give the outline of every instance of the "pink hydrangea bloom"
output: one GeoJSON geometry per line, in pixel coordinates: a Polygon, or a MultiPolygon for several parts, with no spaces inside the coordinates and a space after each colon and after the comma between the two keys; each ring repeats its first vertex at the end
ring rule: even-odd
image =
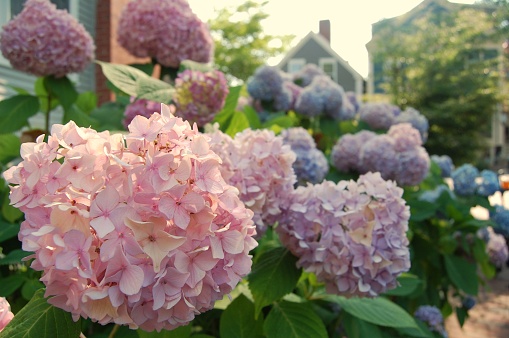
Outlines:
{"type": "Polygon", "coordinates": [[[186,0],[134,0],[127,4],[120,16],[117,39],[121,46],[136,57],[149,57],[154,58],[161,64],[168,67],[178,68],[182,60],[192,60],[197,62],[206,63],[212,61],[214,44],[207,26],[193,13],[186,0]]]}
{"type": "Polygon", "coordinates": [[[140,115],[148,118],[155,112],[160,113],[161,109],[161,104],[157,102],[144,99],[139,99],[135,100],[135,98],[131,98],[131,102],[126,108],[124,114],[124,118],[122,122],[125,128],[127,129],[129,125],[136,115],[140,115]]]}
{"type": "Polygon", "coordinates": [[[7,325],[13,319],[14,315],[10,310],[10,305],[7,300],[3,297],[0,297],[0,333],[7,325]]]}
{"type": "Polygon", "coordinates": [[[13,68],[38,76],[54,75],[59,78],[69,73],[80,72],[93,60],[95,47],[92,37],[77,20],[64,10],[57,10],[55,5],[47,0],[29,0],[25,3],[23,11],[3,27],[0,37],[0,46],[3,56],[10,61],[13,68]]]}
{"type": "Polygon", "coordinates": [[[421,135],[418,130],[413,127],[410,123],[400,123],[391,126],[387,132],[387,134],[395,140],[395,148],[397,152],[407,151],[422,145],[421,135]]]}
{"type": "Polygon", "coordinates": [[[296,159],[296,155],[291,149],[289,145],[285,145],[281,136],[277,136],[271,131],[265,129],[257,130],[247,129],[237,134],[233,139],[216,129],[211,135],[212,141],[211,149],[223,159],[223,164],[220,168],[222,174],[226,181],[237,188],[240,192],[240,198],[254,213],[254,221],[260,234],[269,226],[273,224],[279,219],[282,209],[293,189],[296,179],[292,166],[296,159]]]}
{"type": "Polygon", "coordinates": [[[375,132],[364,130],[354,134],[346,134],[340,137],[332,149],[331,154],[331,159],[334,167],[343,172],[356,171],[356,172],[360,171],[359,167],[360,163],[360,151],[363,145],[372,138],[376,137],[375,132]]]}
{"type": "Polygon", "coordinates": [[[394,122],[396,117],[395,115],[393,106],[386,103],[377,102],[373,103],[367,103],[363,105],[359,109],[359,116],[360,120],[366,122],[370,128],[377,129],[382,129],[387,130],[394,122]]]}
{"type": "Polygon", "coordinates": [[[202,72],[195,70],[185,70],[179,74],[175,82],[175,88],[176,92],[174,98],[176,106],[176,115],[192,123],[196,123],[200,127],[211,121],[214,117],[223,107],[229,91],[226,79],[222,72],[215,70],[208,72],[202,72]]]}
{"type": "Polygon", "coordinates": [[[46,285],[50,303],[72,313],[74,319],[89,318],[102,324],[113,322],[149,331],[175,328],[188,323],[198,314],[212,308],[215,302],[231,291],[250,270],[251,260],[249,253],[257,244],[253,237],[256,233],[252,218],[253,214],[239,199],[237,189],[225,183],[220,173],[220,157],[210,149],[209,137],[191,128],[188,122],[173,116],[166,105],[160,113],[153,113],[150,117],[136,116],[129,126],[129,134],[123,135],[77,127],[72,121],[65,125],[54,125],[47,142],[40,136],[35,143],[24,143],[21,148],[22,162],[6,171],[3,176],[11,185],[11,203],[26,214],[19,235],[24,250],[34,252],[32,268],[43,272],[42,280],[46,285]]]}
{"type": "Polygon", "coordinates": [[[298,187],[292,195],[289,206],[283,214],[276,229],[283,243],[298,259],[297,265],[307,271],[316,274],[318,280],[325,283],[327,292],[349,296],[363,296],[374,297],[397,286],[397,276],[410,269],[409,242],[406,235],[410,213],[409,208],[402,197],[403,190],[390,181],[383,180],[379,173],[369,173],[360,176],[357,181],[341,181],[336,184],[327,180],[320,184],[298,187]]]}

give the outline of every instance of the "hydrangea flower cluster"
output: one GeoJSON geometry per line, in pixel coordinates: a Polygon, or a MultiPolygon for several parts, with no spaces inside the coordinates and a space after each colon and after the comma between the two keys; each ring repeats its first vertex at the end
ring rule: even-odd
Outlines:
{"type": "Polygon", "coordinates": [[[329,170],[329,164],[323,152],[316,148],[316,143],[310,134],[303,127],[296,127],[283,130],[281,133],[285,144],[289,145],[296,155],[296,159],[292,166],[297,177],[298,184],[304,185],[308,182],[312,184],[322,182],[329,170]]]}
{"type": "Polygon", "coordinates": [[[464,164],[457,168],[451,173],[451,177],[453,181],[454,190],[457,195],[463,196],[467,196],[472,195],[476,192],[477,188],[476,178],[479,176],[479,172],[477,168],[470,164],[464,164]]]}
{"type": "Polygon", "coordinates": [[[420,194],[419,199],[419,200],[426,201],[432,203],[436,202],[436,201],[445,191],[449,195],[451,199],[455,199],[456,197],[452,191],[451,191],[447,185],[443,184],[442,184],[431,190],[425,190],[420,194]]]}
{"type": "Polygon", "coordinates": [[[429,156],[423,147],[419,132],[408,123],[401,123],[391,126],[387,134],[375,134],[371,132],[362,131],[354,135],[348,134],[340,138],[333,147],[331,154],[332,163],[339,171],[356,171],[360,173],[373,172],[380,172],[383,178],[397,181],[401,185],[417,185],[425,178],[429,170],[430,162],[429,156]]]}
{"type": "Polygon", "coordinates": [[[7,300],[3,297],[0,297],[0,333],[7,325],[13,319],[14,315],[10,310],[10,305],[7,300]]]}
{"type": "Polygon", "coordinates": [[[293,74],[293,81],[300,86],[303,87],[310,85],[314,78],[318,76],[326,76],[327,74],[319,67],[315,64],[308,63],[301,68],[297,73],[293,74]]]}
{"type": "Polygon", "coordinates": [[[447,155],[440,155],[442,156],[437,155],[433,155],[429,158],[434,162],[440,167],[441,171],[441,175],[443,178],[450,177],[452,172],[454,169],[454,165],[452,159],[447,155]]]}
{"type": "Polygon", "coordinates": [[[502,235],[495,233],[492,227],[487,227],[488,234],[488,238],[486,246],[486,250],[488,254],[490,261],[494,266],[498,268],[502,268],[509,259],[509,251],[508,246],[505,239],[502,235]]]}
{"type": "Polygon", "coordinates": [[[290,81],[285,76],[286,74],[277,67],[264,65],[256,69],[255,73],[247,80],[247,90],[251,97],[257,100],[268,103],[272,103],[273,107],[272,108],[277,111],[286,111],[290,109],[291,105],[294,100],[293,93],[296,89],[284,84],[290,81]]]}
{"type": "Polygon", "coordinates": [[[118,34],[117,39],[120,45],[133,55],[139,57],[150,57],[156,59],[162,66],[177,68],[184,59],[204,63],[212,61],[214,44],[208,28],[193,12],[186,0],[135,0],[128,3],[124,8],[119,19],[118,34]]]}
{"type": "Polygon", "coordinates": [[[432,332],[433,330],[443,336],[441,337],[447,338],[447,333],[444,327],[444,322],[442,314],[438,308],[434,306],[427,305],[423,305],[418,307],[414,314],[414,317],[426,323],[432,332]]]}
{"type": "Polygon", "coordinates": [[[55,5],[47,0],[29,0],[25,3],[23,11],[4,26],[0,36],[0,48],[4,57],[9,60],[13,68],[37,76],[44,76],[53,75],[59,78],[70,73],[81,72],[94,58],[95,45],[91,36],[77,20],[64,10],[57,10],[55,5]]]}
{"type": "Polygon", "coordinates": [[[113,322],[149,331],[175,328],[188,323],[198,314],[212,308],[215,302],[231,291],[250,270],[251,258],[248,252],[257,245],[251,211],[239,200],[237,189],[225,183],[220,173],[220,158],[210,149],[208,137],[191,128],[188,122],[172,116],[167,106],[163,106],[162,114],[155,113],[149,118],[137,115],[131,122],[127,136],[77,127],[72,121],[65,125],[54,125],[47,143],[40,136],[35,143],[24,143],[21,148],[22,162],[6,171],[3,176],[11,185],[10,202],[26,214],[19,235],[24,251],[34,252],[32,268],[44,272],[41,280],[47,285],[45,296],[51,296],[50,303],[71,313],[76,321],[81,315],[103,324],[113,322]]]}
{"type": "Polygon", "coordinates": [[[144,99],[137,99],[131,96],[130,103],[126,108],[124,114],[124,118],[122,122],[125,128],[127,129],[132,120],[138,115],[143,116],[149,118],[154,112],[161,113],[161,104],[157,102],[144,99]]]}
{"type": "Polygon", "coordinates": [[[188,69],[178,74],[178,76],[175,81],[175,88],[176,92],[174,98],[176,109],[176,115],[181,117],[191,123],[196,123],[200,127],[211,121],[214,117],[224,106],[225,100],[229,91],[226,79],[222,72],[215,70],[208,72],[203,72],[188,69]]]}
{"type": "Polygon", "coordinates": [[[494,212],[490,213],[490,219],[495,223],[493,227],[494,231],[498,234],[500,234],[505,237],[509,239],[509,210],[505,209],[503,206],[497,205],[494,212]]]}
{"type": "Polygon", "coordinates": [[[383,180],[379,173],[369,173],[360,176],[357,181],[341,181],[336,184],[327,180],[319,184],[298,187],[292,195],[276,230],[279,234],[282,242],[298,259],[298,266],[309,272],[315,273],[319,281],[324,282],[328,292],[348,296],[363,296],[374,297],[397,286],[396,277],[410,268],[409,243],[406,234],[410,212],[402,196],[403,190],[390,181],[383,180]]]}
{"type": "Polygon", "coordinates": [[[253,219],[257,227],[257,232],[261,235],[267,228],[278,220],[285,203],[292,192],[296,179],[292,166],[296,159],[296,155],[291,149],[289,145],[284,144],[282,137],[275,135],[272,131],[264,129],[254,130],[248,129],[236,134],[233,139],[220,131],[216,125],[214,130],[210,133],[211,139],[211,149],[220,156],[223,162],[220,168],[221,173],[227,183],[237,188],[240,192],[240,200],[255,213],[253,219]]]}
{"type": "Polygon", "coordinates": [[[396,116],[394,123],[396,124],[401,123],[410,123],[414,128],[418,130],[421,136],[423,143],[427,142],[429,125],[428,119],[417,110],[411,107],[409,107],[396,116]]]}
{"type": "Polygon", "coordinates": [[[487,197],[492,195],[498,191],[500,191],[500,184],[498,176],[494,171],[490,170],[482,170],[478,179],[477,186],[477,194],[487,197]]]}
{"type": "MultiPolygon", "coordinates": [[[[298,113],[308,117],[313,117],[325,114],[337,120],[347,119],[343,115],[343,102],[347,100],[343,88],[329,77],[325,75],[326,76],[316,76],[309,85],[302,90],[295,104],[294,110],[298,113]]],[[[351,117],[350,113],[347,117],[351,117]]]]}
{"type": "Polygon", "coordinates": [[[345,134],[338,140],[332,149],[331,154],[331,159],[334,167],[343,172],[359,172],[361,171],[359,155],[362,147],[366,143],[371,139],[377,136],[373,131],[363,130],[355,134],[345,134]]]}
{"type": "Polygon", "coordinates": [[[366,103],[359,108],[359,119],[367,123],[371,129],[380,129],[387,130],[394,124],[396,116],[393,106],[387,103],[366,103]]]}

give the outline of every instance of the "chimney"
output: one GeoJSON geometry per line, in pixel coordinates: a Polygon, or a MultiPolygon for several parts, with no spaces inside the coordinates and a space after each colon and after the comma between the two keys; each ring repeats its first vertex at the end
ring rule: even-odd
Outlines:
{"type": "Polygon", "coordinates": [[[319,34],[325,38],[330,45],[330,20],[322,20],[320,21],[319,22],[319,34]]]}

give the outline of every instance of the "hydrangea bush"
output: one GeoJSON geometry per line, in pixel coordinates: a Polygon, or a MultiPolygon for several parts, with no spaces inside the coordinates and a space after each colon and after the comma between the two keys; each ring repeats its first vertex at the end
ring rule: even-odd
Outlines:
{"type": "MultiPolygon", "coordinates": [[[[133,55],[150,57],[150,63],[134,67],[98,62],[116,95],[116,101],[96,107],[94,93],[78,93],[66,73],[43,73],[34,85],[35,94],[16,95],[1,102],[0,124],[2,128],[0,158],[6,184],[0,190],[2,205],[0,212],[0,277],[5,281],[0,289],[13,308],[0,313],[0,323],[13,319],[0,334],[0,338],[23,334],[28,337],[129,336],[149,337],[146,331],[173,330],[168,334],[180,337],[293,337],[297,331],[299,337],[433,337],[444,332],[436,329],[435,321],[455,313],[461,324],[468,316],[469,298],[478,294],[481,279],[493,277],[508,251],[497,236],[481,237],[491,224],[497,233],[503,223],[503,212],[491,206],[487,197],[499,188],[492,172],[476,172],[473,194],[463,194],[462,183],[452,184],[441,176],[444,170],[422,148],[427,136],[427,121],[416,109],[364,102],[327,77],[319,67],[310,64],[294,75],[266,65],[258,69],[243,87],[227,87],[225,75],[202,63],[211,61],[212,41],[205,24],[198,20],[185,0],[133,0],[122,13],[118,39],[133,55]],[[48,119],[45,130],[32,130],[27,118],[40,111],[47,117],[57,109],[64,112],[61,123],[51,126],[48,119]],[[483,206],[492,212],[491,220],[476,220],[470,213],[472,206],[483,206]],[[422,305],[434,307],[433,319],[418,315],[422,305]],[[11,114],[20,103],[27,107],[26,114],[11,114]],[[162,65],[158,79],[153,68],[162,65]]],[[[55,33],[62,45],[76,34],[70,29],[55,33]]],[[[46,0],[28,0],[27,7],[53,8],[46,0]]],[[[18,24],[12,34],[37,34],[18,24]]],[[[79,56],[89,58],[86,47],[79,56]]]]}

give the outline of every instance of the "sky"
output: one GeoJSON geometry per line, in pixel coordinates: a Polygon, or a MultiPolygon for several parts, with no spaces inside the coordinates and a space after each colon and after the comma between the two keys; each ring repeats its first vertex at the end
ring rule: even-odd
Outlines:
{"type": "MultiPolygon", "coordinates": [[[[263,10],[270,16],[262,22],[265,34],[276,35],[283,35],[292,34],[296,36],[292,43],[291,48],[295,45],[311,31],[318,33],[319,20],[330,20],[331,26],[331,47],[358,72],[365,78],[368,74],[368,55],[365,46],[371,39],[371,25],[383,19],[398,16],[407,12],[418,5],[423,0],[314,0],[310,1],[270,0],[263,10]]],[[[235,8],[245,0],[188,0],[192,9],[203,22],[214,18],[215,10],[227,7],[235,8]]],[[[472,4],[475,0],[450,0],[451,2],[472,4]]],[[[277,64],[278,59],[268,60],[268,64],[277,64]]]]}

